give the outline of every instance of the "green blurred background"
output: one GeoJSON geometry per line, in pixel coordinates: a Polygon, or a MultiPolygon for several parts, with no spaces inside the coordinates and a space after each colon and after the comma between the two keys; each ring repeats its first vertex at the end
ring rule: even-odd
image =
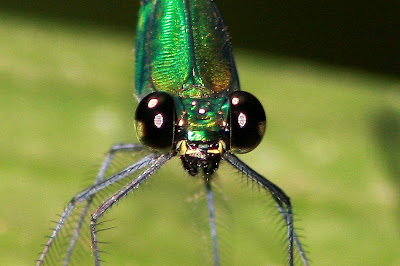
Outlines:
{"type": "MultiPolygon", "coordinates": [[[[313,8],[297,8],[300,2],[290,3],[258,2],[252,5],[237,1],[217,1],[232,33],[242,89],[257,95],[267,111],[269,122],[267,133],[260,147],[241,158],[251,166],[281,186],[292,198],[299,227],[314,265],[400,265],[399,198],[400,172],[400,104],[399,53],[390,47],[399,47],[393,37],[398,29],[390,2],[380,2],[384,8],[350,5],[346,17],[336,10],[346,6],[335,0],[335,6],[320,5],[326,10],[317,16],[306,16],[313,8]],[[331,39],[330,45],[318,40],[326,35],[331,39]],[[301,30],[311,25],[311,34],[301,34],[301,30]],[[304,54],[294,52],[295,47],[303,48],[304,54]],[[324,19],[337,17],[338,24],[324,19]],[[345,24],[346,18],[353,18],[352,23],[345,24]],[[367,34],[357,30],[364,28],[367,34]]],[[[136,105],[133,95],[133,63],[134,27],[138,3],[123,1],[54,2],[38,1],[33,3],[17,2],[0,4],[0,151],[0,265],[33,265],[51,225],[71,197],[89,183],[105,152],[114,143],[136,141],[133,124],[133,116],[136,105]]],[[[192,191],[193,180],[180,169],[179,160],[174,160],[165,167],[143,191],[121,202],[112,215],[117,226],[107,240],[115,243],[106,259],[112,265],[165,264],[203,264],[197,254],[201,244],[191,241],[197,234],[191,234],[193,221],[186,217],[195,210],[185,204],[192,191]]],[[[260,205],[257,189],[247,189],[234,170],[222,165],[220,170],[221,188],[233,218],[225,218],[227,224],[234,223],[238,234],[225,233],[225,238],[231,242],[225,257],[232,256],[231,263],[238,265],[278,265],[283,263],[278,242],[270,246],[270,239],[280,237],[276,218],[264,220],[264,206],[260,205]]]]}

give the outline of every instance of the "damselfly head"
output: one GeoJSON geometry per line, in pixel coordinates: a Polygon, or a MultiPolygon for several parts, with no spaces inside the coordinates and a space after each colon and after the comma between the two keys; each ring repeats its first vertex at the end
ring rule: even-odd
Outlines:
{"type": "Polygon", "coordinates": [[[151,149],[161,152],[176,152],[181,158],[184,168],[193,176],[202,171],[204,175],[210,175],[217,170],[223,153],[228,152],[246,153],[256,148],[261,141],[266,127],[266,118],[264,110],[260,102],[252,94],[241,91],[237,91],[225,96],[219,95],[201,98],[186,98],[178,96],[173,96],[165,92],[153,92],[142,99],[136,111],[136,128],[140,141],[151,149]]]}

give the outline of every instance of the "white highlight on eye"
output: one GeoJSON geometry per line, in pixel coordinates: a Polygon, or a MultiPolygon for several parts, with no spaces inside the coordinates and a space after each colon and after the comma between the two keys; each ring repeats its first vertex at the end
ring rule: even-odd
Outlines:
{"type": "Polygon", "coordinates": [[[232,104],[235,105],[239,104],[240,101],[238,97],[234,97],[233,99],[232,97],[232,104]]]}
{"type": "Polygon", "coordinates": [[[191,104],[192,106],[196,106],[197,105],[197,101],[192,101],[191,104]]]}
{"type": "Polygon", "coordinates": [[[243,128],[247,123],[247,117],[244,113],[240,112],[238,116],[238,123],[241,128],[243,128]]]}
{"type": "Polygon", "coordinates": [[[148,107],[150,108],[153,108],[158,105],[158,99],[152,98],[154,99],[150,99],[148,103],[148,107]]]}
{"type": "Polygon", "coordinates": [[[198,111],[199,114],[205,114],[206,113],[206,109],[204,108],[200,108],[198,111]]]}
{"type": "Polygon", "coordinates": [[[161,113],[157,114],[154,118],[154,124],[157,128],[161,128],[164,122],[164,118],[162,114],[161,113]]]}

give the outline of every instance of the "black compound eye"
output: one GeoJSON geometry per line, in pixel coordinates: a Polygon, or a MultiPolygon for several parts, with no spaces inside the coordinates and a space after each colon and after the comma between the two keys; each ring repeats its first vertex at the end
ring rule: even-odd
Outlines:
{"type": "Polygon", "coordinates": [[[153,92],[142,99],[137,108],[135,117],[137,133],[141,142],[151,148],[158,150],[166,150],[172,147],[174,136],[174,127],[176,119],[176,114],[174,100],[172,96],[164,92],[153,92]]]}
{"type": "Polygon", "coordinates": [[[258,99],[251,94],[243,91],[238,91],[231,94],[230,101],[230,109],[229,113],[230,125],[231,151],[239,153],[246,153],[256,148],[261,141],[264,135],[266,127],[266,117],[264,109],[258,99]]]}

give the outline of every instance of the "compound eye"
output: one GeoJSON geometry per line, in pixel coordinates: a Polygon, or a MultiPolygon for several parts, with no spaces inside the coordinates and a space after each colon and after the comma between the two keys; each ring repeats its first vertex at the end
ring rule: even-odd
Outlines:
{"type": "Polygon", "coordinates": [[[137,133],[140,141],[145,145],[156,150],[170,150],[173,144],[174,132],[174,127],[176,119],[176,114],[174,100],[172,96],[164,92],[153,92],[142,99],[137,108],[135,116],[137,133]]]}
{"type": "Polygon", "coordinates": [[[230,99],[230,108],[229,113],[230,125],[231,151],[238,153],[245,153],[249,152],[258,146],[264,135],[266,127],[266,116],[263,107],[256,97],[249,93],[242,91],[237,91],[232,93],[230,99]]]}

